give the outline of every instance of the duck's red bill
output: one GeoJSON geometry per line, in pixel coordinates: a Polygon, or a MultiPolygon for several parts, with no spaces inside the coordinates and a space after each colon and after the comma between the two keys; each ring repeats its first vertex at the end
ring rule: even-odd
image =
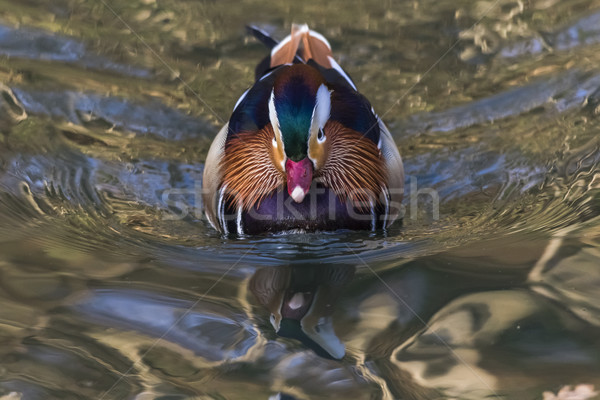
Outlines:
{"type": "Polygon", "coordinates": [[[288,194],[297,202],[302,202],[309,190],[312,182],[313,174],[313,166],[311,161],[307,157],[299,162],[295,162],[289,159],[286,162],[287,184],[288,194]]]}

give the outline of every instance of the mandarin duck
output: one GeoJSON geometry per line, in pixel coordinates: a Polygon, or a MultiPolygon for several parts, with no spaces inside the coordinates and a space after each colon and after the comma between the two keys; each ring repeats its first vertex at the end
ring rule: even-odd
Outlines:
{"type": "Polygon", "coordinates": [[[389,131],[349,76],[334,59],[329,42],[320,34],[303,25],[293,25],[291,34],[279,43],[261,29],[248,27],[256,38],[271,48],[271,53],[256,67],[256,82],[237,101],[229,120],[216,136],[208,152],[203,173],[203,201],[207,219],[214,228],[225,234],[254,234],[262,232],[354,230],[374,230],[388,227],[399,217],[404,183],[404,175],[402,159],[389,131]]]}

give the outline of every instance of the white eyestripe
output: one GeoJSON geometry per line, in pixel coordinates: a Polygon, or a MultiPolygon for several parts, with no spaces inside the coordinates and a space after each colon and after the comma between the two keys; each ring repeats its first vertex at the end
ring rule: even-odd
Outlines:
{"type": "Polygon", "coordinates": [[[273,89],[270,97],[268,105],[269,113],[269,118],[274,130],[276,134],[280,134],[280,130],[278,118],[277,113],[274,102],[274,89],[273,89]]]}
{"type": "MultiPolygon", "coordinates": [[[[318,143],[322,143],[326,140],[326,136],[319,140],[319,130],[323,128],[329,119],[331,111],[331,91],[322,83],[317,90],[316,99],[316,103],[311,118],[311,122],[308,134],[309,139],[313,134],[317,139],[318,143]]],[[[308,156],[316,169],[317,167],[317,160],[310,155],[310,147],[308,156]]]]}
{"type": "Polygon", "coordinates": [[[318,130],[324,127],[329,119],[331,111],[331,93],[327,87],[322,83],[317,90],[316,98],[316,102],[311,118],[311,124],[309,134],[318,134],[318,130]]]}
{"type": "Polygon", "coordinates": [[[275,133],[275,144],[277,139],[279,139],[282,145],[282,150],[284,154],[284,158],[281,162],[281,166],[284,172],[285,170],[285,164],[286,160],[285,153],[285,146],[284,146],[280,128],[276,109],[274,101],[274,89],[273,89],[270,97],[268,105],[269,113],[269,118],[275,133]]]}
{"type": "Polygon", "coordinates": [[[321,84],[317,92],[315,109],[317,110],[316,119],[319,128],[323,128],[329,119],[331,111],[331,93],[329,89],[323,84],[321,84]]]}

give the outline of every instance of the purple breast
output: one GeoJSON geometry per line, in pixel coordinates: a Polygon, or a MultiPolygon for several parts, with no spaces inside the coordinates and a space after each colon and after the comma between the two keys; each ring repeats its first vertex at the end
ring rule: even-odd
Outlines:
{"type": "Polygon", "coordinates": [[[273,193],[261,201],[260,205],[238,215],[235,209],[229,205],[225,207],[228,214],[226,220],[228,232],[242,232],[248,234],[257,234],[269,232],[280,232],[292,230],[319,231],[331,231],[343,229],[356,230],[373,230],[383,227],[385,216],[385,209],[382,205],[354,204],[349,201],[343,201],[329,189],[318,184],[312,186],[309,192],[301,203],[297,203],[292,199],[284,188],[273,193]]]}

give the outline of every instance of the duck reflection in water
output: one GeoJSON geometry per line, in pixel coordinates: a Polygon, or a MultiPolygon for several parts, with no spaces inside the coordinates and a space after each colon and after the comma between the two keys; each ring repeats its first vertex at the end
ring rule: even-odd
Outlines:
{"type": "Polygon", "coordinates": [[[250,279],[249,288],[260,304],[270,312],[270,321],[278,336],[296,339],[315,352],[319,356],[330,359],[342,359],[345,354],[345,347],[336,334],[333,328],[332,317],[336,302],[345,286],[353,279],[355,267],[347,265],[297,265],[299,266],[271,267],[259,269],[250,279]]]}

